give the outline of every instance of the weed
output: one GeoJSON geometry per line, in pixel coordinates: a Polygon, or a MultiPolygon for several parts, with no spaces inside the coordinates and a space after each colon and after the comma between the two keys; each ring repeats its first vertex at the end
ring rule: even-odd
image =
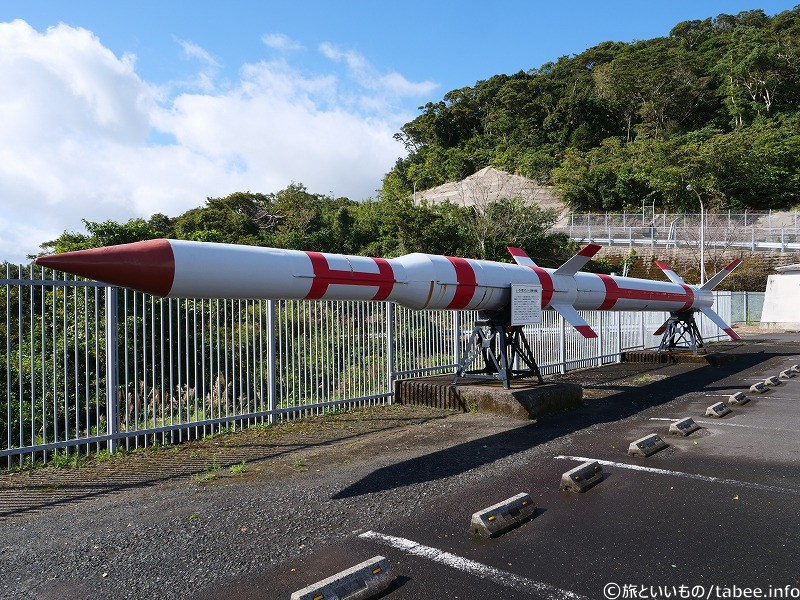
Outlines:
{"type": "Polygon", "coordinates": [[[211,463],[206,463],[206,472],[219,472],[223,468],[219,464],[217,460],[217,456],[216,454],[212,456],[211,463]]]}
{"type": "Polygon", "coordinates": [[[9,470],[10,472],[19,473],[28,471],[32,471],[44,465],[43,461],[34,459],[29,455],[27,455],[18,462],[12,466],[9,470]]]}
{"type": "Polygon", "coordinates": [[[232,474],[244,474],[247,470],[244,459],[239,464],[233,465],[229,469],[232,474]]]}
{"type": "Polygon", "coordinates": [[[303,472],[307,470],[307,463],[304,459],[296,458],[292,463],[291,468],[296,471],[303,472]]]}
{"type": "Polygon", "coordinates": [[[215,454],[212,458],[211,462],[206,464],[204,473],[194,475],[193,479],[197,483],[204,483],[209,482],[217,478],[222,468],[217,461],[217,457],[215,454]]]}
{"type": "Polygon", "coordinates": [[[98,450],[94,457],[97,462],[106,462],[114,458],[114,454],[106,449],[98,450]]]}
{"type": "Polygon", "coordinates": [[[199,519],[200,515],[198,513],[194,512],[190,514],[188,518],[190,520],[194,520],[199,519]]]}
{"type": "Polygon", "coordinates": [[[65,448],[64,450],[57,451],[54,452],[50,460],[50,465],[55,468],[62,469],[71,468],[76,469],[82,467],[86,462],[86,457],[76,452],[69,454],[65,448]]]}
{"type": "Polygon", "coordinates": [[[199,484],[206,483],[212,481],[218,477],[218,472],[213,472],[206,471],[200,474],[195,474],[193,477],[194,481],[199,484]]]}

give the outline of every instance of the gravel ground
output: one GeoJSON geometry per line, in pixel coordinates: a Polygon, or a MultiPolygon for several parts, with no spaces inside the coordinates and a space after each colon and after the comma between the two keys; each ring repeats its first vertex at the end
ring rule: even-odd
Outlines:
{"type": "MultiPolygon", "coordinates": [[[[141,451],[68,469],[42,468],[33,471],[0,475],[0,568],[3,574],[0,597],[10,599],[111,598],[196,598],[217,584],[283,564],[302,564],[304,555],[358,532],[410,517],[449,492],[476,483],[498,469],[526,463],[535,455],[553,454],[551,447],[578,430],[607,419],[582,408],[576,416],[555,417],[546,430],[526,422],[477,413],[458,413],[414,406],[379,407],[220,436],[175,447],[141,451]],[[470,449],[468,454],[438,460],[437,451],[459,445],[470,449]],[[503,443],[480,446],[479,438],[503,439],[503,443]],[[406,462],[409,468],[398,475],[397,465],[406,462]],[[520,435],[501,435],[516,429],[520,435]]],[[[613,408],[613,395],[674,374],[702,368],[696,365],[619,364],[573,373],[562,379],[585,382],[589,405],[596,404],[599,411],[620,410],[613,418],[624,418],[638,407],[613,408]]],[[[735,344],[719,346],[734,353],[746,351],[735,344]]],[[[681,390],[665,389],[665,394],[678,394],[681,390]]]]}
{"type": "Polygon", "coordinates": [[[310,423],[290,424],[263,431],[229,434],[208,442],[195,442],[173,449],[141,452],[76,469],[46,468],[1,478],[3,523],[0,529],[0,567],[3,573],[2,598],[188,598],[213,583],[303,556],[315,546],[351,534],[352,530],[411,515],[420,502],[478,474],[467,474],[444,481],[430,480],[369,494],[348,494],[346,488],[383,466],[473,438],[519,426],[519,421],[499,421],[487,415],[456,413],[420,407],[394,406],[314,419],[310,423]],[[245,460],[245,473],[235,474],[229,470],[245,460]]]}

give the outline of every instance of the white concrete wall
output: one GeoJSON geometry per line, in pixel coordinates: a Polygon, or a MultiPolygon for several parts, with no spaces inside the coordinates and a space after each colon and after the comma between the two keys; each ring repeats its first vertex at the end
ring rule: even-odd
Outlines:
{"type": "Polygon", "coordinates": [[[768,278],[761,319],[761,328],[800,329],[800,271],[792,271],[783,274],[771,275],[768,278]]]}

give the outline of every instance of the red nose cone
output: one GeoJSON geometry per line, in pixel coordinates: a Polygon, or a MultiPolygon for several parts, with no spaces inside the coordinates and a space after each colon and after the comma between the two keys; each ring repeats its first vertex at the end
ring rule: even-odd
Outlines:
{"type": "Polygon", "coordinates": [[[93,279],[107,283],[161,296],[166,296],[172,288],[175,270],[173,250],[168,240],[158,239],[113,246],[64,253],[40,257],[35,260],[38,265],[93,279]]]}

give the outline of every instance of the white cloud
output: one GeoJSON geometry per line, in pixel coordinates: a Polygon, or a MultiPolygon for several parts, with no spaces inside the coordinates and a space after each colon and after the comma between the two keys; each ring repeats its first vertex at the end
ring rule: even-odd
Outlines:
{"type": "Polygon", "coordinates": [[[386,93],[396,97],[411,96],[426,96],[436,89],[437,84],[429,81],[415,83],[408,80],[399,73],[392,71],[385,75],[379,75],[376,69],[360,54],[354,51],[345,51],[328,42],[323,42],[319,47],[320,52],[326,57],[337,62],[344,62],[347,66],[350,73],[362,87],[371,90],[386,93]]]}
{"type": "Polygon", "coordinates": [[[178,39],[178,41],[187,57],[198,59],[210,66],[219,68],[220,64],[217,59],[204,49],[198,45],[192,42],[178,39]]]}
{"type": "Polygon", "coordinates": [[[269,34],[265,34],[261,39],[265,45],[271,48],[282,52],[286,52],[302,50],[303,48],[302,44],[281,33],[271,33],[269,34]]]}
{"type": "Polygon", "coordinates": [[[185,57],[191,59],[201,62],[201,68],[194,78],[184,84],[204,92],[213,92],[216,86],[214,82],[215,78],[219,71],[221,66],[220,62],[208,52],[197,44],[186,40],[176,39],[183,51],[185,57]]]}
{"type": "MultiPolygon", "coordinates": [[[[393,73],[375,79],[372,91],[353,90],[348,81],[329,73],[308,75],[281,59],[243,65],[236,81],[222,86],[213,84],[219,61],[193,42],[180,41],[186,56],[200,61],[199,80],[181,83],[183,91],[168,98],[165,91],[175,86],[156,87],[138,77],[133,56],[116,57],[90,31],[60,25],[39,33],[23,21],[0,23],[0,176],[0,260],[20,260],[65,230],[82,231],[81,218],[95,221],[149,216],[155,212],[175,215],[203,203],[206,198],[244,190],[267,192],[278,191],[293,181],[304,183],[312,192],[333,193],[358,199],[373,195],[383,175],[403,152],[391,135],[413,116],[392,100],[391,94],[411,94],[428,88],[393,73]],[[175,140],[170,143],[152,144],[153,139],[175,140]]],[[[364,60],[364,72],[373,70],[364,60]]],[[[347,63],[360,60],[356,54],[347,63]]]]}

